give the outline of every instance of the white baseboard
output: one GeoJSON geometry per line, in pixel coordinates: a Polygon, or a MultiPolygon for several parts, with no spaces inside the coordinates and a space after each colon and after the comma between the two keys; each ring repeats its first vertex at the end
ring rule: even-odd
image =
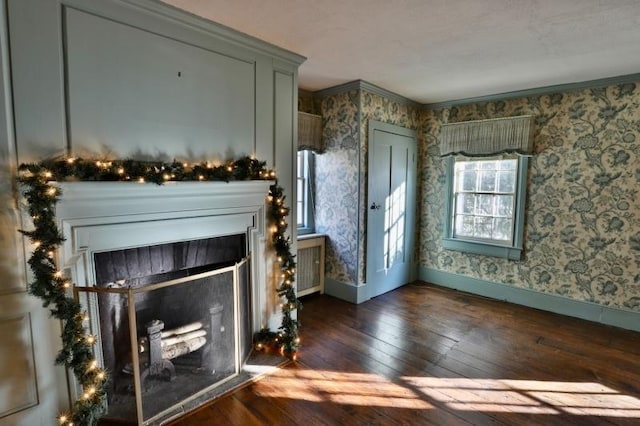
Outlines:
{"type": "Polygon", "coordinates": [[[640,331],[640,312],[628,311],[604,306],[593,303],[574,300],[558,295],[531,290],[474,278],[438,270],[421,267],[418,274],[420,280],[445,287],[525,306],[569,316],[636,331],[640,331]]]}

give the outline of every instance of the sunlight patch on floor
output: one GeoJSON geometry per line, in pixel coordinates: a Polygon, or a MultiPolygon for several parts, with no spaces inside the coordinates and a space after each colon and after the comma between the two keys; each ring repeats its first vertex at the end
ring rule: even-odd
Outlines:
{"type": "Polygon", "coordinates": [[[402,377],[404,381],[414,389],[418,389],[427,397],[445,403],[453,409],[464,411],[503,412],[552,414],[564,413],[578,415],[640,418],[640,399],[619,392],[600,383],[517,380],[508,380],[419,377],[402,377]]]}
{"type": "Polygon", "coordinates": [[[304,369],[298,365],[293,367],[279,370],[256,384],[256,393],[263,397],[296,399],[314,402],[326,402],[349,405],[389,407],[420,410],[436,408],[434,404],[462,411],[550,415],[565,414],[580,416],[596,416],[630,418],[640,418],[640,399],[595,382],[578,382],[452,378],[420,377],[408,376],[392,380],[380,375],[304,369]]]}
{"type": "Polygon", "coordinates": [[[433,407],[412,390],[394,383],[382,376],[367,374],[291,369],[284,369],[257,385],[256,394],[265,397],[277,397],[301,399],[314,402],[325,401],[348,405],[379,406],[413,409],[429,409],[433,407]]]}

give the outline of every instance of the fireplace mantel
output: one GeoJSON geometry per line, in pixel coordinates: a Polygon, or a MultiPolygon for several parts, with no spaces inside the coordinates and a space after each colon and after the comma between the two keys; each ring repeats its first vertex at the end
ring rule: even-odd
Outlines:
{"type": "Polygon", "coordinates": [[[66,217],[70,214],[81,217],[117,216],[125,214],[167,214],[189,210],[237,208],[241,208],[258,204],[263,205],[272,181],[251,180],[251,181],[213,182],[166,182],[161,185],[150,183],[126,182],[59,182],[55,183],[62,191],[62,196],[56,207],[57,217],[66,217]]]}
{"type": "MultiPolygon", "coordinates": [[[[210,238],[236,234],[247,234],[247,252],[250,257],[250,263],[253,313],[251,318],[253,333],[270,324],[273,308],[270,304],[272,290],[269,284],[265,237],[266,221],[266,198],[272,181],[235,181],[229,182],[168,182],[162,185],[150,183],[116,182],[56,182],[62,193],[56,207],[56,222],[65,239],[58,251],[58,263],[69,276],[77,287],[96,287],[93,254],[99,252],[210,238]]],[[[92,319],[89,325],[91,333],[99,335],[99,324],[93,319],[99,316],[89,307],[89,313],[92,319]]],[[[91,304],[80,299],[84,306],[91,304]]],[[[99,361],[102,355],[96,354],[99,361]]]]}
{"type": "Polygon", "coordinates": [[[62,190],[62,195],[56,207],[56,220],[66,239],[61,248],[61,265],[65,264],[81,250],[100,251],[218,236],[246,232],[250,228],[261,237],[263,233],[265,200],[271,181],[238,181],[234,182],[168,182],[162,185],[122,182],[63,182],[55,184],[62,190]]]}

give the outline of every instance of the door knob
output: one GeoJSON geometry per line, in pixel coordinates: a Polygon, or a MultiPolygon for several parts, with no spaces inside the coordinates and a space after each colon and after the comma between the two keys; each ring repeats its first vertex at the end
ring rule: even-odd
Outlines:
{"type": "Polygon", "coordinates": [[[379,210],[381,207],[381,205],[374,202],[374,204],[373,202],[370,208],[372,210],[379,210]]]}

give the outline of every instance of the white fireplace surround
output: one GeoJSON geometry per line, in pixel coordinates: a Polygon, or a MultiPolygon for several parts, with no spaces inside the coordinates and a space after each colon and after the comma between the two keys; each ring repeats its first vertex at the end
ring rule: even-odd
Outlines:
{"type": "MultiPolygon", "coordinates": [[[[95,266],[93,262],[93,253],[246,233],[250,261],[253,315],[252,320],[253,333],[269,324],[269,284],[265,243],[266,213],[266,198],[272,181],[235,181],[231,182],[168,182],[164,184],[116,182],[72,182],[56,183],[63,193],[56,207],[56,221],[65,239],[60,248],[58,255],[58,263],[76,286],[95,286],[95,266]]],[[[98,313],[90,311],[90,332],[99,336],[98,313]]]]}

